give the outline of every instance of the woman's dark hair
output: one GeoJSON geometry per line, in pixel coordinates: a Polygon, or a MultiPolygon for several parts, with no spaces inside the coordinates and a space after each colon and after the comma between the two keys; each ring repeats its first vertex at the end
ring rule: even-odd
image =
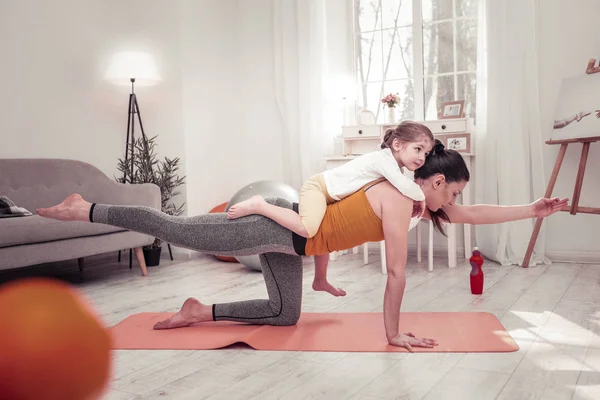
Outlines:
{"type": "MultiPolygon", "coordinates": [[[[469,181],[470,179],[470,174],[465,162],[461,154],[454,150],[444,148],[444,146],[440,141],[436,139],[433,149],[427,157],[424,165],[415,170],[414,178],[427,179],[437,174],[444,175],[447,183],[469,181]]],[[[450,222],[449,218],[442,208],[434,212],[430,210],[432,221],[436,229],[444,235],[445,233],[441,224],[441,219],[450,222]]]]}
{"type": "Polygon", "coordinates": [[[404,121],[392,129],[388,129],[385,134],[381,145],[381,149],[387,148],[391,148],[394,139],[398,139],[401,143],[407,143],[420,141],[425,136],[432,142],[434,141],[434,137],[430,129],[424,125],[413,121],[404,121]]]}

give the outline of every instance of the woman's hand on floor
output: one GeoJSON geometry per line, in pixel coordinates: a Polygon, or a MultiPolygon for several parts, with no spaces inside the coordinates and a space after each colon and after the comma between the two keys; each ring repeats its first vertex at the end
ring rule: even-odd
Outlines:
{"type": "Polygon", "coordinates": [[[412,352],[412,347],[419,347],[432,348],[438,344],[434,339],[424,338],[417,338],[411,333],[404,334],[400,334],[393,338],[389,344],[400,347],[404,347],[412,352]]]}

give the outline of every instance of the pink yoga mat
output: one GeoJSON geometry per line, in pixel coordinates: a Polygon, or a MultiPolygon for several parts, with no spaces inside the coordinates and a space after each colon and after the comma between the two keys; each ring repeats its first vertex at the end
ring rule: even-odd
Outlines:
{"type": "MultiPolygon", "coordinates": [[[[169,330],[153,330],[153,324],[169,317],[173,313],[139,313],[128,317],[108,330],[113,338],[113,349],[153,349],[200,350],[221,348],[237,343],[244,343],[257,350],[348,352],[384,352],[407,351],[406,349],[388,345],[385,334],[382,313],[303,313],[297,325],[284,327],[252,325],[228,322],[214,322],[198,324],[188,327],[169,330]]],[[[440,344],[432,349],[413,347],[413,352],[510,352],[519,350],[518,346],[496,317],[492,314],[483,312],[407,312],[400,315],[401,332],[412,332],[415,336],[435,339],[440,344]]]]}

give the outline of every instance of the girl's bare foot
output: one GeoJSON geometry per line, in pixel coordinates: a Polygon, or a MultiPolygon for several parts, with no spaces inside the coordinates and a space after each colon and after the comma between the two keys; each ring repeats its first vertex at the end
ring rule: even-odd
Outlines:
{"type": "Polygon", "coordinates": [[[40,208],[36,210],[37,214],[44,217],[64,221],[89,221],[89,212],[92,204],[84,200],[81,195],[75,193],[70,195],[61,203],[49,208],[40,208]]]}
{"type": "Polygon", "coordinates": [[[345,296],[346,292],[342,289],[333,287],[329,282],[320,280],[314,280],[312,286],[313,290],[318,291],[325,291],[333,295],[334,296],[345,296]]]}
{"type": "Polygon", "coordinates": [[[255,195],[248,199],[232,206],[227,213],[227,218],[232,219],[239,218],[245,216],[256,213],[263,207],[267,204],[263,197],[259,195],[255,195]]]}
{"type": "Polygon", "coordinates": [[[179,312],[167,319],[159,322],[154,325],[155,330],[180,328],[189,326],[193,324],[201,322],[212,321],[212,307],[201,303],[196,298],[187,298],[179,312]]]}

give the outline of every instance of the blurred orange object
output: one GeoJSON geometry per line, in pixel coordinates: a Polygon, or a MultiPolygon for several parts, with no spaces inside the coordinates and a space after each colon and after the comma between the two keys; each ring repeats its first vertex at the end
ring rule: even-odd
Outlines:
{"type": "Polygon", "coordinates": [[[23,400],[84,400],[99,399],[107,388],[112,369],[111,352],[111,338],[100,320],[85,299],[71,286],[58,280],[47,278],[25,278],[0,285],[0,314],[2,321],[0,332],[0,399],[23,400]]]}
{"type": "MultiPolygon", "coordinates": [[[[209,213],[213,213],[224,212],[227,206],[228,202],[224,202],[216,206],[209,211],[209,213]]],[[[239,262],[235,257],[214,255],[216,258],[222,261],[235,263],[239,262]]]]}

